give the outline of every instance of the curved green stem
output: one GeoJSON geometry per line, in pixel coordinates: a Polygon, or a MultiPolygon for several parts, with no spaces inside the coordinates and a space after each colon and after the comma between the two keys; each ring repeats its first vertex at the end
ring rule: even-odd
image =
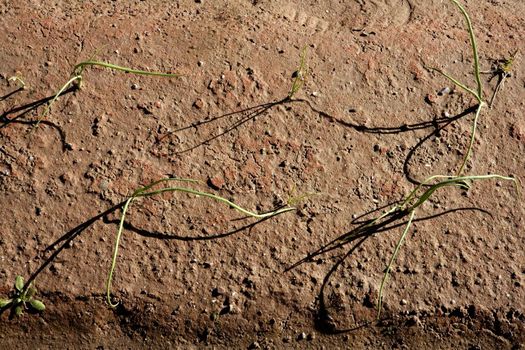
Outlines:
{"type": "Polygon", "coordinates": [[[462,173],[467,162],[470,157],[475,139],[477,127],[477,125],[481,110],[484,104],[484,102],[480,102],[476,111],[474,119],[471,130],[471,135],[468,148],[462,163],[458,171],[457,176],[461,176],[462,173]]]}
{"type": "Polygon", "coordinates": [[[84,67],[89,66],[99,66],[112,69],[134,74],[143,75],[155,76],[170,77],[179,77],[179,74],[174,74],[158,72],[153,72],[140,70],[124,67],[109,63],[105,62],[89,60],[80,63],[75,66],[73,70],[75,74],[82,73],[84,67]]]}
{"type": "Polygon", "coordinates": [[[450,177],[442,175],[435,175],[426,179],[411,192],[401,204],[394,207],[389,211],[375,219],[373,222],[374,223],[398,210],[404,210],[408,213],[409,217],[408,221],[402,234],[396,245],[393,255],[390,259],[384,274],[380,286],[377,307],[377,320],[381,316],[383,293],[388,278],[399,251],[412,224],[416,209],[428,200],[433,193],[440,188],[448,186],[464,186],[465,181],[477,180],[496,179],[506,180],[514,182],[519,197],[520,197],[519,180],[515,178],[496,174],[490,174],[488,175],[462,176],[450,177]],[[422,195],[418,197],[416,201],[407,208],[405,208],[416,196],[419,189],[436,179],[444,178],[446,179],[430,186],[422,195]]]}
{"type": "Polygon", "coordinates": [[[482,93],[482,85],[480,75],[479,60],[476,41],[472,25],[470,18],[468,14],[462,5],[456,0],[451,0],[461,11],[466,21],[470,39],[473,54],[474,62],[474,74],[476,79],[477,85],[477,96],[479,97],[480,103],[483,98],[482,93]]]}
{"type": "Polygon", "coordinates": [[[141,197],[146,197],[158,194],[165,192],[180,192],[194,194],[198,196],[207,197],[226,204],[232,207],[242,213],[248,216],[260,219],[265,218],[289,211],[297,209],[293,207],[288,207],[265,213],[257,213],[247,210],[224,198],[210,193],[204,192],[199,191],[188,188],[182,187],[171,187],[169,188],[165,188],[150,192],[146,192],[136,195],[136,198],[141,197]]]}
{"type": "Polygon", "coordinates": [[[427,185],[435,179],[447,179],[430,186],[421,196],[419,196],[415,203],[410,205],[410,207],[406,210],[412,211],[421,205],[439,188],[447,186],[463,186],[466,181],[494,179],[499,179],[509,181],[514,181],[519,196],[519,187],[517,179],[513,177],[504,176],[496,174],[489,174],[487,175],[452,176],[454,177],[442,175],[435,175],[426,179],[413,190],[406,198],[400,206],[400,207],[404,207],[408,205],[416,195],[417,193],[422,187],[427,185]]]}
{"type": "Polygon", "coordinates": [[[471,94],[475,97],[480,104],[481,104],[482,100],[480,96],[473,90],[469,88],[465,85],[460,82],[456,79],[452,77],[452,76],[437,68],[431,67],[427,67],[428,69],[433,70],[439,73],[448,79],[453,83],[462,89],[471,94]]]}
{"type": "Polygon", "coordinates": [[[111,300],[111,287],[113,275],[116,266],[116,262],[119,248],[120,240],[123,230],[125,216],[129,206],[135,198],[131,196],[125,203],[123,209],[121,217],[119,224],[117,235],[115,242],[111,264],[110,271],[109,271],[106,283],[106,292],[107,302],[110,306],[110,307],[114,308],[118,306],[118,302],[113,304],[111,300]]]}
{"type": "Polygon", "coordinates": [[[136,199],[142,197],[148,197],[160,194],[166,192],[180,192],[193,194],[199,196],[206,197],[225,204],[248,216],[260,219],[272,217],[296,209],[295,207],[286,207],[264,213],[258,213],[247,210],[241,207],[227,199],[220,196],[205,192],[195,190],[190,188],[182,187],[170,187],[162,188],[157,190],[149,191],[154,186],[161,183],[171,181],[179,181],[184,182],[197,183],[198,181],[190,179],[176,178],[166,178],[154,182],[135,191],[124,204],[115,241],[111,264],[106,283],[106,293],[107,301],[110,307],[116,307],[119,303],[112,303],[111,298],[111,286],[117,258],[120,241],[123,231],[126,214],[131,203],[136,199]]]}
{"type": "Polygon", "coordinates": [[[410,228],[415,214],[415,210],[412,210],[410,213],[409,219],[406,226],[395,248],[393,255],[392,255],[388,264],[381,283],[380,285],[378,301],[377,306],[377,314],[376,318],[379,319],[381,314],[382,307],[383,291],[390,273],[393,264],[396,258],[408,232],[409,228],[410,228]]]}
{"type": "Polygon", "coordinates": [[[51,107],[54,103],[65,90],[74,82],[78,80],[80,84],[82,80],[82,76],[80,75],[75,75],[67,81],[55,95],[51,101],[47,104],[46,108],[43,113],[41,119],[38,120],[34,127],[34,128],[38,127],[39,123],[46,118],[49,113],[51,107]]]}

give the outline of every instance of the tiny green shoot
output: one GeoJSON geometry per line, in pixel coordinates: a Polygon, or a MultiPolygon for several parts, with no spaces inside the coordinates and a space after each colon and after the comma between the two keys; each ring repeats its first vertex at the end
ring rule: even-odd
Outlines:
{"type": "Polygon", "coordinates": [[[514,53],[508,58],[496,61],[496,67],[488,71],[480,72],[486,74],[490,74],[493,76],[488,80],[490,81],[493,77],[498,76],[498,81],[495,88],[489,103],[489,108],[492,108],[496,97],[499,92],[503,86],[506,79],[512,76],[511,70],[516,57],[518,52],[517,48],[514,53]]]}
{"type": "Polygon", "coordinates": [[[15,72],[17,73],[9,78],[8,79],[9,84],[12,80],[15,84],[16,82],[19,86],[19,89],[25,89],[27,88],[26,84],[23,79],[20,72],[15,72]]]}
{"type": "Polygon", "coordinates": [[[287,97],[290,101],[302,87],[304,85],[306,77],[308,73],[308,67],[306,61],[307,47],[305,46],[301,51],[299,68],[298,66],[297,70],[292,74],[292,79],[293,79],[291,88],[287,97]]]}

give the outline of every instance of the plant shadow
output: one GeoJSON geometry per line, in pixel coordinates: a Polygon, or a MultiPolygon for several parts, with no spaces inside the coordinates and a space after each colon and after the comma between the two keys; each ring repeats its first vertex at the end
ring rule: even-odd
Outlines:
{"type": "MultiPolygon", "coordinates": [[[[28,103],[18,106],[12,108],[2,113],[0,117],[0,121],[1,123],[0,128],[4,128],[11,123],[16,121],[32,111],[45,104],[55,98],[55,95],[51,95],[43,98],[39,100],[28,103]],[[18,114],[11,118],[8,117],[13,114],[18,114]]],[[[77,90],[77,86],[72,86],[60,94],[59,97],[69,94],[77,90]]]]}
{"type": "MultiPolygon", "coordinates": [[[[388,215],[378,222],[372,220],[354,221],[351,223],[358,226],[339,236],[290,266],[284,271],[286,272],[306,263],[316,263],[319,257],[325,255],[330,252],[342,249],[351,244],[351,247],[336,257],[336,261],[331,267],[324,277],[319,292],[317,300],[317,309],[314,318],[314,324],[316,329],[321,332],[327,334],[337,334],[350,332],[365,327],[379,324],[389,319],[388,317],[384,317],[379,320],[370,320],[362,322],[346,328],[340,327],[334,319],[337,312],[336,308],[329,306],[326,296],[326,289],[332,276],[344,263],[366,240],[379,233],[385,233],[392,230],[407,225],[409,212],[404,210],[399,210],[388,215]]],[[[449,209],[433,215],[414,219],[412,223],[426,221],[442,216],[457,212],[470,211],[475,211],[492,216],[487,210],[475,207],[462,207],[464,208],[449,209]]],[[[367,298],[361,302],[369,308],[374,308],[373,303],[367,298]]],[[[362,218],[369,216],[378,210],[373,210],[358,217],[362,218]]]]}
{"type": "Polygon", "coordinates": [[[476,111],[478,107],[477,105],[468,108],[454,116],[434,118],[433,120],[410,124],[403,124],[399,126],[369,127],[340,119],[329,114],[314,107],[310,101],[301,99],[296,100],[296,102],[303,102],[308,105],[311,110],[323,117],[342,126],[350,128],[362,133],[381,134],[397,134],[412,131],[433,128],[431,132],[419,140],[415,145],[411,147],[407,154],[403,163],[403,171],[408,181],[415,185],[421,185],[420,181],[413,177],[410,171],[410,165],[417,150],[434,137],[439,136],[441,131],[447,127],[452,123],[476,111]]]}
{"type": "MultiPolygon", "coordinates": [[[[146,238],[150,238],[166,240],[195,241],[203,241],[224,238],[246,230],[250,233],[253,227],[270,219],[274,216],[269,216],[250,223],[223,233],[218,233],[202,236],[186,236],[169,233],[165,233],[156,231],[153,232],[136,226],[129,222],[124,222],[124,228],[146,238]]],[[[120,221],[118,220],[109,220],[106,215],[103,220],[104,223],[118,225],[120,221]]],[[[250,217],[242,217],[242,218],[230,220],[235,221],[246,220],[250,217]]]]}
{"type": "Polygon", "coordinates": [[[23,86],[18,88],[0,97],[0,102],[5,100],[14,95],[24,90],[23,86]]]}
{"type": "Polygon", "coordinates": [[[233,118],[240,115],[241,117],[222,131],[218,133],[209,135],[202,140],[187,148],[172,152],[175,154],[181,154],[189,152],[203,146],[207,145],[211,142],[221,137],[226,135],[252,120],[267,113],[276,106],[295,102],[297,100],[287,97],[272,102],[264,103],[232,112],[227,113],[222,115],[207,119],[202,119],[194,122],[188,125],[166,133],[164,135],[157,137],[156,144],[159,144],[168,137],[183,131],[219,121],[228,118],[233,118]]]}
{"type": "MultiPolygon", "coordinates": [[[[0,129],[4,128],[13,123],[18,124],[31,125],[33,130],[39,124],[46,125],[56,130],[61,141],[63,150],[69,150],[72,148],[66,140],[66,136],[64,130],[59,125],[47,120],[26,120],[21,118],[55,98],[55,94],[51,96],[48,96],[39,100],[17,106],[3,112],[0,116],[0,129]],[[13,118],[9,116],[16,114],[13,118]]],[[[59,95],[62,96],[74,92],[78,87],[71,87],[59,95]]],[[[7,95],[8,96],[22,89],[21,88],[7,95]]]]}
{"type": "MultiPolygon", "coordinates": [[[[28,287],[58,256],[64,249],[71,247],[72,242],[88,228],[96,222],[101,219],[107,224],[119,225],[119,220],[109,220],[107,216],[119,210],[125,205],[126,201],[123,201],[96,215],[68,231],[44,249],[41,255],[52,252],[36,270],[32,273],[24,285],[24,289],[28,287]]],[[[273,216],[263,218],[227,232],[205,236],[183,236],[158,232],[151,232],[137,227],[127,222],[125,224],[125,228],[144,237],[158,239],[169,240],[192,241],[198,241],[218,239],[227,237],[246,230],[250,232],[253,227],[273,217],[273,216]]],[[[231,220],[235,221],[248,219],[248,217],[231,220]]]]}
{"type": "Polygon", "coordinates": [[[280,105],[299,103],[307,105],[311,111],[328,120],[344,127],[351,128],[361,133],[380,134],[396,134],[426,129],[432,129],[430,133],[423,137],[413,146],[409,150],[403,162],[403,171],[408,181],[413,184],[418,185],[422,184],[410,173],[410,166],[417,151],[428,141],[437,136],[452,123],[476,111],[477,105],[468,108],[454,116],[433,118],[432,120],[411,124],[404,124],[397,126],[388,126],[370,127],[350,122],[334,116],[315,107],[310,100],[299,98],[293,98],[287,97],[273,102],[265,103],[221,115],[213,118],[200,120],[191,124],[157,137],[156,144],[160,144],[163,140],[170,136],[179,132],[207,124],[216,122],[222,119],[234,117],[241,114],[243,116],[238,120],[219,133],[210,135],[203,140],[185,149],[172,152],[175,154],[180,154],[188,152],[205,145],[237,129],[249,121],[254,119],[268,112],[274,107],[280,105]]]}

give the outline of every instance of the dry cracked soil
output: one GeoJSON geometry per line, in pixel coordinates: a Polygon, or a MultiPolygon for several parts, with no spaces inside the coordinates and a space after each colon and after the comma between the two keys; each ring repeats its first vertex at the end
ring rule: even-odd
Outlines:
{"type": "MultiPolygon", "coordinates": [[[[428,67],[438,67],[474,88],[473,59],[463,16],[451,2],[424,0],[291,0],[71,1],[1,0],[0,5],[0,192],[0,297],[9,296],[16,276],[32,277],[47,310],[11,318],[9,308],[1,313],[0,348],[114,349],[119,348],[201,348],[504,349],[525,349],[525,262],[524,207],[511,182],[500,180],[477,181],[468,189],[442,188],[420,207],[392,269],[385,291],[381,320],[375,320],[380,281],[407,220],[403,215],[360,236],[359,240],[347,239],[362,223],[402,198],[430,174],[455,175],[469,142],[477,100],[428,67]],[[105,286],[123,201],[138,188],[158,179],[175,176],[200,180],[193,188],[219,195],[250,210],[269,211],[302,194],[311,194],[296,204],[296,210],[264,220],[248,218],[223,203],[189,194],[169,193],[135,200],[126,217],[111,293],[120,306],[112,309],[105,302],[105,286]],[[68,79],[75,64],[91,58],[137,69],[177,73],[179,78],[141,76],[93,66],[85,68],[82,89],[67,89],[36,128],[48,102],[68,79]],[[302,50],[306,48],[304,84],[293,99],[286,99],[302,50]],[[329,251],[318,250],[334,240],[342,244],[329,251]],[[8,78],[18,75],[26,84],[25,90],[8,78]]],[[[525,179],[524,52],[518,52],[511,70],[491,108],[483,108],[466,175],[498,174],[525,179]]],[[[477,38],[481,70],[490,70],[525,44],[525,2],[521,0],[464,0],[477,38]]],[[[499,78],[483,74],[484,95],[490,98],[499,78]]]]}

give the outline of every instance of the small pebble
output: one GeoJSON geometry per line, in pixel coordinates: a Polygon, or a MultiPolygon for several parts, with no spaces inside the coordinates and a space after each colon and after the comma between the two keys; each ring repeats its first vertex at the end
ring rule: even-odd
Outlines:
{"type": "Polygon", "coordinates": [[[109,185],[109,181],[104,179],[104,180],[101,181],[99,187],[101,191],[106,191],[108,189],[109,185]]]}
{"type": "Polygon", "coordinates": [[[407,305],[408,303],[408,301],[404,299],[401,299],[400,304],[403,305],[407,305]]]}
{"type": "Polygon", "coordinates": [[[261,348],[259,343],[256,341],[255,341],[249,345],[248,349],[259,349],[261,348]]]}
{"type": "Polygon", "coordinates": [[[225,306],[220,312],[221,315],[227,314],[231,314],[235,313],[235,306],[233,304],[229,304],[225,306]]]}
{"type": "Polygon", "coordinates": [[[438,92],[438,96],[442,96],[450,93],[451,89],[448,87],[446,87],[442,89],[438,92]]]}
{"type": "Polygon", "coordinates": [[[432,94],[427,94],[427,96],[425,98],[425,102],[427,102],[429,104],[434,104],[436,101],[436,95],[432,94]]]}
{"type": "Polygon", "coordinates": [[[193,106],[194,107],[197,109],[202,109],[204,106],[204,102],[203,100],[199,98],[194,101],[193,106]]]}

